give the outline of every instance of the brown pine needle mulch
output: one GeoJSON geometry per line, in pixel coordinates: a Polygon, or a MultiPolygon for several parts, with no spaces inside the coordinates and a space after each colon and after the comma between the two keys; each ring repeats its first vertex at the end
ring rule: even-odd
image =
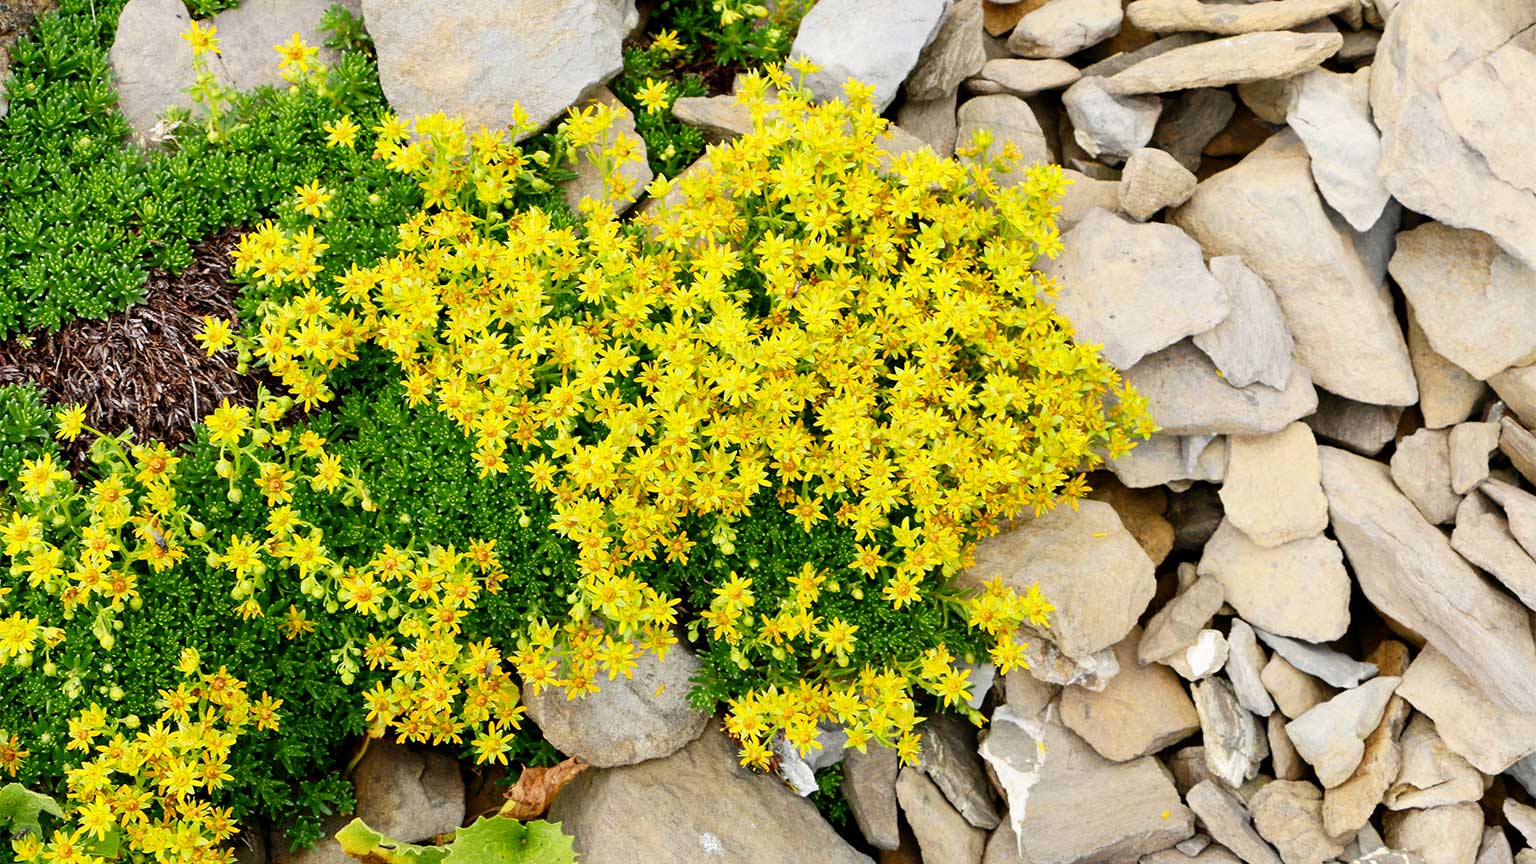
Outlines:
{"type": "MultiPolygon", "coordinates": [[[[237,374],[234,352],[226,349],[211,359],[193,337],[203,329],[203,315],[234,319],[238,287],[230,282],[230,254],[240,238],[239,230],[230,230],[206,238],[194,247],[194,263],[177,276],[154,270],[148,279],[146,300],[101,320],[75,320],[54,333],[34,334],[0,343],[0,384],[32,381],[44,391],[51,404],[84,404],[87,424],[111,434],[131,426],[137,440],[161,440],[173,445],[190,439],[194,426],[226,398],[233,403],[254,404],[258,377],[237,374]]],[[[73,463],[81,466],[81,453],[72,451],[73,463]]]]}

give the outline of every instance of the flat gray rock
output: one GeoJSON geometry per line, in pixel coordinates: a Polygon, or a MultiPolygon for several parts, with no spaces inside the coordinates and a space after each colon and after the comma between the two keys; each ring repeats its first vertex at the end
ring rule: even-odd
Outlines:
{"type": "Polygon", "coordinates": [[[1211,273],[1226,289],[1231,311],[1224,320],[1206,332],[1195,335],[1193,343],[1210,357],[1228,383],[1239,388],[1258,382],[1278,390],[1287,387],[1293,363],[1291,358],[1295,347],[1282,309],[1272,290],[1238,256],[1218,256],[1210,259],[1208,265],[1211,273]]]}
{"type": "Polygon", "coordinates": [[[1428,221],[1414,229],[1400,233],[1389,267],[1392,277],[1401,286],[1433,350],[1478,379],[1487,379],[1511,367],[1536,361],[1536,272],[1506,253],[1488,235],[1428,221]]]}
{"type": "Polygon", "coordinates": [[[683,749],[667,757],[625,767],[585,771],[559,793],[548,818],[573,837],[582,864],[629,864],[636,861],[719,861],[736,862],[791,861],[819,864],[873,864],[870,859],[851,848],[821,817],[812,803],[801,798],[775,777],[755,773],[738,765],[736,746],[711,722],[705,732],[683,749]],[[668,819],[656,819],[657,812],[668,813],[668,819]]]}
{"type": "Polygon", "coordinates": [[[1536,713],[1514,711],[1494,703],[1485,692],[1485,686],[1457,668],[1445,654],[1432,643],[1416,657],[1405,675],[1399,694],[1417,710],[1435,721],[1437,732],[1451,749],[1485,774],[1497,774],[1536,752],[1536,713]]]}
{"type": "Polygon", "coordinates": [[[1491,586],[1451,548],[1448,538],[1427,522],[1391,481],[1386,466],[1333,448],[1321,448],[1324,492],[1328,497],[1332,526],[1366,596],[1377,609],[1420,634],[1487,689],[1489,697],[1508,708],[1536,714],[1536,689],[1528,686],[1536,677],[1536,654],[1528,611],[1514,600],[1491,586]]]}
{"type": "Polygon", "coordinates": [[[1257,545],[1227,518],[1205,546],[1198,568],[1201,576],[1213,578],[1222,585],[1227,603],[1262,632],[1315,642],[1326,642],[1344,636],[1350,621],[1349,605],[1352,583],[1343,565],[1343,554],[1335,541],[1321,534],[1271,547],[1257,545]]]}
{"type": "Polygon", "coordinates": [[[917,64],[905,80],[905,91],[908,99],[923,101],[953,97],[962,81],[979,71],[987,59],[983,43],[982,0],[955,0],[944,13],[937,32],[919,57],[917,64]]]}
{"type": "Polygon", "coordinates": [[[1287,81],[1286,93],[1289,99],[1284,119],[1306,145],[1313,175],[1323,198],[1359,232],[1369,231],[1380,217],[1391,195],[1375,172],[1380,158],[1380,135],[1371,120],[1369,98],[1369,66],[1348,75],[1320,69],[1309,71],[1287,81]]]}
{"type": "Polygon", "coordinates": [[[1322,818],[1323,792],[1310,782],[1278,780],[1260,789],[1248,802],[1255,827],[1260,836],[1274,844],[1284,864],[1323,864],[1343,853],[1344,845],[1325,831],[1322,818]]]}
{"type": "Polygon", "coordinates": [[[1258,32],[1224,38],[1172,50],[1139,63],[1109,78],[1105,85],[1107,92],[1119,95],[1134,95],[1223,86],[1251,81],[1290,77],[1315,67],[1339,50],[1343,38],[1337,33],[1258,32]]]}
{"type": "Polygon", "coordinates": [[[623,6],[610,0],[363,0],[364,17],[377,52],[380,83],[393,110],[407,119],[437,112],[461,116],[469,129],[502,129],[512,122],[514,103],[520,105],[536,128],[543,128],[622,70],[621,43],[628,31],[623,6]]]}
{"type": "Polygon", "coordinates": [[[1237,788],[1257,776],[1261,761],[1269,755],[1268,743],[1264,726],[1256,717],[1241,706],[1228,682],[1220,677],[1194,683],[1192,692],[1202,734],[1205,762],[1210,773],[1232,788],[1237,788]]]}
{"type": "Polygon", "coordinates": [[[1061,696],[1060,715],[1064,724],[1082,738],[1102,756],[1116,762],[1125,762],[1154,754],[1200,730],[1200,723],[1194,706],[1180,681],[1170,669],[1157,663],[1145,666],[1137,664],[1137,648],[1142,634],[1134,629],[1130,635],[1114,647],[1121,671],[1099,692],[1071,686],[1065,688],[1061,696]]]}
{"type": "MultiPolygon", "coordinates": [[[[1264,436],[1230,436],[1228,443],[1228,467],[1220,492],[1225,512],[1232,525],[1259,546],[1271,547],[1316,537],[1327,527],[1327,502],[1321,487],[1317,445],[1312,430],[1304,423],[1294,422],[1278,432],[1264,436]]],[[[1275,630],[1260,623],[1261,628],[1275,630]]]]}
{"type": "Polygon", "coordinates": [[[523,693],[529,716],[551,744],[564,753],[579,757],[592,766],[605,767],[627,765],[668,756],[696,739],[708,724],[709,716],[693,708],[688,701],[692,678],[700,665],[694,655],[681,645],[668,650],[666,660],[658,660],[654,652],[645,653],[638,661],[631,677],[600,681],[598,692],[570,701],[559,688],[548,688],[536,695],[529,689],[523,693]]]}
{"type": "MultiPolygon", "coordinates": [[[[1225,289],[1206,268],[1199,245],[1176,227],[1163,224],[1136,224],[1099,208],[1091,212],[1062,237],[1064,249],[1055,259],[1039,262],[1039,271],[1055,279],[1061,289],[1053,306],[1071,322],[1076,338],[1101,345],[1100,355],[1114,367],[1128,370],[1144,357],[1189,336],[1206,331],[1224,319],[1229,310],[1225,289]]],[[[984,99],[1014,97],[978,97],[984,99]]]]}
{"type": "Polygon", "coordinates": [[[925,859],[944,861],[978,861],[984,852],[987,836],[985,832],[971,825],[951,806],[939,789],[928,777],[909,767],[902,768],[896,785],[898,800],[925,859]]]}
{"type": "Polygon", "coordinates": [[[1123,375],[1148,402],[1149,409],[1165,433],[1183,435],[1243,434],[1258,435],[1273,433],[1312,413],[1317,406],[1317,396],[1306,368],[1295,362],[1285,390],[1277,390],[1258,384],[1240,388],[1227,384],[1207,355],[1186,339],[1143,359],[1123,375]]]}
{"type": "Polygon", "coordinates": [[[1122,170],[1120,193],[1120,209],[1138,221],[1146,221],[1162,209],[1182,204],[1192,195],[1197,183],[1194,173],[1183,167],[1171,154],[1152,148],[1139,148],[1131,153],[1122,170]]]}
{"type": "Polygon", "coordinates": [[[1138,643],[1137,659],[1141,665],[1166,659],[1190,645],[1222,606],[1224,600],[1221,582],[1213,578],[1199,578],[1179,594],[1170,600],[1148,621],[1147,630],[1138,643]]]}
{"type": "MultiPolygon", "coordinates": [[[[1008,93],[1022,98],[1026,98],[1046,91],[1062,89],[1071,85],[1081,78],[1081,72],[1068,61],[1053,59],[1033,60],[1009,57],[989,60],[983,65],[975,81],[988,82],[997,88],[994,92],[1008,93]]],[[[977,93],[986,91],[972,87],[977,93]]]]}
{"type": "Polygon", "coordinates": [[[403,842],[420,842],[457,829],[465,818],[465,789],[456,760],[440,752],[411,750],[386,738],[372,740],[351,775],[356,797],[355,815],[375,830],[403,842]]]}
{"type": "Polygon", "coordinates": [[[1350,4],[1350,0],[1282,0],[1244,5],[1190,0],[1135,0],[1126,7],[1126,18],[1140,30],[1157,33],[1195,31],[1232,35],[1258,31],[1288,30],[1344,11],[1350,4]]]}
{"type": "Polygon", "coordinates": [[[1390,810],[1420,809],[1481,800],[1485,790],[1484,777],[1476,768],[1452,750],[1440,736],[1433,721],[1423,714],[1416,714],[1402,734],[1399,745],[1402,753],[1401,766],[1392,784],[1385,793],[1382,803],[1390,810]]]}
{"type": "Polygon", "coordinates": [[[1237,105],[1229,92],[1219,88],[1199,88],[1181,93],[1165,106],[1152,136],[1151,146],[1166,151],[1190,172],[1199,172],[1203,159],[1203,149],[1229,124],[1237,105]]]}
{"type": "Polygon", "coordinates": [[[1151,559],[1124,526],[1111,504],[1092,500],[1080,500],[1076,509],[1060,506],[1037,517],[1022,515],[1008,531],[981,540],[974,553],[975,565],[957,576],[953,585],[958,591],[979,588],[995,577],[1022,593],[1038,581],[1040,590],[1058,608],[1041,640],[1055,644],[1067,657],[1082,658],[1112,646],[1126,636],[1146,609],[1156,588],[1151,559]]]}
{"type": "MultiPolygon", "coordinates": [[[[141,142],[153,144],[165,139],[167,130],[156,130],[160,115],[167,107],[176,106],[191,109],[196,107],[187,91],[196,81],[192,47],[179,36],[188,29],[191,19],[182,0],[129,0],[119,14],[113,43],[108,58],[118,98],[118,107],[141,142]]],[[[208,65],[217,82],[225,86],[234,85],[221,61],[214,57],[208,59],[208,65]]]]}
{"type": "Polygon", "coordinates": [[[968,822],[978,828],[989,830],[996,827],[1000,819],[977,749],[976,728],[966,719],[954,714],[940,713],[929,718],[921,724],[918,730],[922,740],[922,751],[915,769],[928,776],[960,815],[968,822]]]}
{"type": "Polygon", "coordinates": [[[1068,87],[1062,98],[1073,128],[1073,140],[1092,157],[1114,163],[1124,160],[1137,149],[1146,146],[1154,133],[1163,104],[1156,96],[1116,96],[1105,89],[1105,78],[1085,77],[1068,87]]]}
{"type": "Polygon", "coordinates": [[[1298,753],[1313,767],[1325,789],[1338,786],[1352,775],[1364,754],[1364,741],[1381,720],[1389,700],[1403,679],[1392,676],[1383,676],[1341,693],[1329,701],[1316,706],[1287,724],[1286,732],[1298,753]]]}
{"type": "Polygon", "coordinates": [[[1229,655],[1226,670],[1239,703],[1247,710],[1261,717],[1270,717],[1275,713],[1276,707],[1272,698],[1263,685],[1261,675],[1267,659],[1263,650],[1258,644],[1256,635],[1252,627],[1241,618],[1233,617],[1228,634],[1229,655]]]}
{"type": "Polygon", "coordinates": [[[1328,647],[1285,637],[1255,627],[1256,635],[1278,655],[1301,671],[1318,678],[1333,687],[1344,689],[1357,687],[1362,682],[1377,674],[1378,670],[1374,664],[1358,661],[1328,647]]]}
{"type": "Polygon", "coordinates": [[[1348,227],[1331,219],[1315,187],[1305,146],[1291,131],[1274,134],[1238,164],[1203,181],[1188,203],[1170,212],[1168,220],[1184,228],[1210,256],[1237,255],[1273,291],[1283,311],[1300,360],[1318,386],[1344,398],[1380,405],[1411,405],[1418,397],[1406,343],[1382,278],[1375,268],[1375,242],[1358,243],[1348,227]]]}
{"type": "Polygon", "coordinates": [[[881,112],[893,102],[902,84],[917,65],[922,52],[936,36],[947,5],[945,0],[889,0],[875,15],[862,0],[821,0],[804,16],[789,55],[804,55],[822,68],[805,79],[819,101],[842,99],[844,83],[851,77],[875,88],[874,109],[881,112]]]}
{"type": "MultiPolygon", "coordinates": [[[[275,45],[289,41],[296,31],[308,45],[318,48],[316,59],[329,66],[339,61],[340,53],[323,45],[326,34],[320,26],[324,14],[332,4],[332,0],[242,0],[239,5],[222,11],[212,17],[221,45],[220,59],[234,86],[245,92],[265,85],[288,87],[278,68],[275,45]]],[[[361,0],[345,0],[341,5],[354,15],[362,13],[361,0]]]]}
{"type": "Polygon", "coordinates": [[[1199,818],[1202,826],[1215,841],[1232,852],[1246,864],[1283,864],[1278,854],[1258,833],[1253,826],[1248,810],[1235,795],[1212,780],[1203,780],[1190,789],[1186,797],[1190,807],[1199,818]]]}
{"type": "Polygon", "coordinates": [[[1365,456],[1375,456],[1390,442],[1394,440],[1403,411],[1401,407],[1361,403],[1319,389],[1317,411],[1302,420],[1312,429],[1317,437],[1365,456]]]}
{"type": "Polygon", "coordinates": [[[868,842],[877,849],[894,850],[900,846],[899,814],[896,786],[900,758],[894,749],[871,743],[863,753],[851,749],[844,756],[841,791],[861,832],[868,842]]]}

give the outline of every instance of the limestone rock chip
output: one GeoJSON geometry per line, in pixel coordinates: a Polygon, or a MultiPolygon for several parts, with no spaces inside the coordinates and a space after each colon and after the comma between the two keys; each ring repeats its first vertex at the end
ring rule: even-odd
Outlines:
{"type": "Polygon", "coordinates": [[[899,814],[896,787],[900,759],[894,748],[871,743],[863,753],[853,749],[847,751],[844,758],[841,791],[862,834],[871,845],[879,849],[894,850],[900,846],[899,814]]]}
{"type": "Polygon", "coordinates": [[[1146,357],[1123,375],[1148,402],[1149,411],[1165,432],[1178,435],[1265,434],[1279,431],[1297,419],[1312,414],[1317,405],[1317,395],[1307,370],[1295,360],[1285,390],[1278,390],[1259,384],[1236,388],[1225,381],[1207,355],[1187,339],[1146,357]]]}
{"type": "Polygon", "coordinates": [[[1019,22],[1008,39],[1008,49],[1017,56],[1036,59],[1067,57],[1114,35],[1120,31],[1123,15],[1119,0],[1054,0],[1025,15],[1019,22]]]}
{"type": "Polygon", "coordinates": [[[1528,686],[1536,677],[1536,655],[1528,610],[1486,583],[1451,547],[1448,538],[1426,521],[1392,483],[1385,465],[1326,446],[1320,449],[1324,491],[1328,498],[1332,527],[1367,598],[1378,610],[1420,634],[1487,689],[1490,698],[1509,709],[1536,715],[1536,689],[1528,686]]]}
{"type": "Polygon", "coordinates": [[[1491,236],[1429,221],[1400,235],[1388,268],[1407,298],[1433,350],[1478,379],[1487,379],[1510,367],[1523,365],[1536,359],[1536,272],[1500,249],[1491,236]]]}
{"type": "Polygon", "coordinates": [[[1402,680],[1394,676],[1383,676],[1340,694],[1327,702],[1314,707],[1287,724],[1287,733],[1298,752],[1314,769],[1325,788],[1334,787],[1348,779],[1359,764],[1364,752],[1364,741],[1381,720],[1389,699],[1402,680]]]}
{"type": "Polygon", "coordinates": [[[1258,775],[1259,764],[1269,755],[1265,729],[1256,718],[1239,704],[1229,683],[1222,678],[1212,678],[1194,684],[1192,690],[1203,736],[1206,765],[1211,774],[1233,789],[1258,775]]]}
{"type": "Polygon", "coordinates": [[[373,740],[351,775],[356,794],[356,815],[374,829],[403,842],[418,842],[456,829],[465,817],[465,790],[456,759],[433,751],[417,752],[385,738],[373,740]]]}
{"type": "Polygon", "coordinates": [[[1346,10],[1350,5],[1349,0],[1285,0],[1244,5],[1207,2],[1203,0],[1135,0],[1126,7],[1126,15],[1130,23],[1142,30],[1155,33],[1193,31],[1230,35],[1261,31],[1289,30],[1346,10]]]}
{"type": "Polygon", "coordinates": [[[1248,810],[1235,795],[1212,780],[1203,780],[1190,789],[1186,797],[1190,807],[1199,818],[1200,823],[1215,841],[1232,852],[1246,864],[1282,864],[1282,860],[1272,847],[1254,830],[1248,810]]]}
{"type": "Polygon", "coordinates": [[[1170,154],[1153,148],[1139,148],[1131,153],[1123,168],[1119,193],[1120,209],[1138,221],[1146,221],[1163,208],[1176,206],[1185,202],[1193,193],[1197,184],[1194,174],[1184,167],[1170,154]]]}
{"type": "Polygon", "coordinates": [[[1501,431],[1498,422],[1467,422],[1458,424],[1451,429],[1449,441],[1452,490],[1459,495],[1465,495],[1489,476],[1489,457],[1499,447],[1501,431]]]}
{"type": "Polygon", "coordinates": [[[1061,291],[1054,304],[1058,312],[1069,319],[1078,338],[1103,345],[1100,354],[1115,367],[1128,370],[1143,357],[1216,325],[1229,313],[1225,290],[1206,268],[1199,245],[1176,227],[1163,224],[1136,224],[1103,210],[1092,211],[1063,236],[1064,251],[1053,260],[1041,262],[1040,271],[1057,279],[1061,291]]]}
{"type": "Polygon", "coordinates": [[[1312,172],[1322,196],[1356,231],[1368,232],[1381,216],[1391,195],[1375,172],[1380,156],[1380,134],[1371,120],[1369,100],[1369,66],[1348,75],[1320,69],[1309,71],[1287,81],[1288,102],[1285,121],[1305,143],[1310,157],[1312,172]]]}
{"type": "Polygon", "coordinates": [[[1451,537],[1452,547],[1471,563],[1492,575],[1529,608],[1536,609],[1536,563],[1511,532],[1509,522],[1488,500],[1484,494],[1474,491],[1463,499],[1457,512],[1456,525],[1451,537]]]}
{"type": "Polygon", "coordinates": [[[1382,803],[1391,810],[1424,809],[1480,800],[1485,788],[1484,778],[1471,764],[1453,751],[1439,735],[1434,722],[1423,714],[1415,714],[1401,736],[1402,763],[1396,778],[1385,794],[1382,803]]]}
{"type": "Polygon", "coordinates": [[[1070,685],[1062,693],[1060,711],[1062,722],[1103,756],[1111,761],[1124,762],[1153,754],[1199,730],[1200,722],[1193,703],[1176,676],[1166,667],[1156,664],[1141,666],[1136,661],[1140,633],[1138,628],[1114,647],[1121,671],[1098,693],[1070,685]]]}
{"type": "Polygon", "coordinates": [[[1383,818],[1385,840],[1391,848],[1416,855],[1426,864],[1474,864],[1483,833],[1483,814],[1478,804],[1465,803],[1421,810],[1390,811],[1383,818]]]}
{"type": "Polygon", "coordinates": [[[920,772],[908,767],[901,769],[896,785],[898,800],[925,859],[964,862],[978,862],[984,852],[987,833],[969,824],[944,796],[936,785],[920,772]]]}
{"type": "Polygon", "coordinates": [[[1123,525],[1111,504],[1085,499],[1076,510],[1062,506],[1036,517],[1022,516],[1011,529],[982,541],[977,546],[974,565],[955,579],[956,589],[979,588],[994,577],[1022,592],[1038,581],[1042,593],[1058,608],[1044,639],[1057,645],[1068,657],[1083,658],[1119,642],[1132,628],[1150,601],[1155,589],[1152,562],[1123,525]]]}
{"type": "Polygon", "coordinates": [[[1284,864],[1321,864],[1342,854],[1345,845],[1324,829],[1322,816],[1323,794],[1314,784],[1306,781],[1276,780],[1258,791],[1248,802],[1255,828],[1260,836],[1275,846],[1284,864]]]}
{"type": "Polygon", "coordinates": [[[1351,581],[1343,565],[1343,554],[1335,541],[1321,534],[1269,548],[1261,547],[1234,526],[1229,515],[1206,546],[1199,564],[1200,574],[1220,581],[1227,602],[1245,619],[1264,631],[1314,642],[1325,642],[1341,637],[1348,628],[1351,581]]]}
{"type": "Polygon", "coordinates": [[[760,775],[738,764],[735,744],[712,721],[704,733],[673,755],[629,766],[583,772],[556,797],[548,818],[574,839],[582,864],[629,864],[636,861],[793,861],[811,864],[872,864],[871,860],[848,845],[820,816],[813,804],[797,795],[776,778],[760,775]],[[656,813],[668,813],[668,819],[656,819],[656,813]]]}
{"type": "Polygon", "coordinates": [[[1138,641],[1138,663],[1145,664],[1165,659],[1189,646],[1212,619],[1225,601],[1220,581],[1213,578],[1200,578],[1178,595],[1168,601],[1148,622],[1145,634],[1138,641]]]}
{"type": "Polygon", "coordinates": [[[1160,117],[1151,141],[1152,146],[1170,153],[1189,171],[1198,172],[1201,167],[1203,150],[1230,122],[1237,106],[1229,92],[1218,88],[1198,88],[1182,92],[1168,104],[1160,117]]]}
{"type": "Polygon", "coordinates": [[[1400,490],[1414,505],[1426,520],[1434,524],[1445,524],[1454,520],[1460,497],[1453,489],[1449,430],[1426,429],[1419,430],[1400,441],[1391,461],[1391,475],[1400,490]]]}
{"type": "Polygon", "coordinates": [[[687,697],[700,664],[692,652],[679,644],[668,651],[665,661],[650,652],[639,659],[631,677],[602,682],[598,691],[578,700],[569,700],[556,688],[548,688],[537,695],[528,690],[524,696],[529,715],[552,746],[593,766],[604,767],[627,765],[668,756],[697,738],[708,724],[709,717],[691,706],[687,697]]]}
{"type": "Polygon", "coordinates": [[[876,88],[873,100],[875,111],[882,111],[893,102],[901,86],[918,63],[921,54],[938,33],[947,5],[945,0],[891,0],[883,4],[878,14],[872,14],[864,0],[819,0],[804,16],[790,52],[791,56],[804,55],[822,68],[806,78],[806,83],[820,101],[840,99],[844,82],[852,77],[876,88]]]}
{"type": "Polygon", "coordinates": [[[1485,690],[1492,690],[1484,680],[1474,679],[1456,666],[1448,656],[1431,643],[1416,657],[1405,675],[1399,694],[1417,710],[1434,720],[1436,731],[1452,751],[1464,758],[1480,771],[1489,774],[1500,773],[1536,751],[1536,713],[1511,710],[1495,702],[1485,690]]]}
{"type": "Polygon", "coordinates": [[[1116,164],[1149,142],[1155,130],[1164,103],[1155,96],[1127,96],[1111,94],[1105,87],[1106,78],[1084,77],[1068,87],[1062,98],[1073,128],[1073,139],[1092,157],[1116,164]]]}
{"type": "Polygon", "coordinates": [[[1419,407],[1426,427],[1434,429],[1444,428],[1467,420],[1490,391],[1488,384],[1476,378],[1438,353],[1430,344],[1409,303],[1408,314],[1407,339],[1414,372],[1420,395],[1419,407]]]}
{"type": "Polygon", "coordinates": [[[1338,51],[1343,38],[1337,33],[1256,32],[1219,39],[1175,49],[1136,64],[1106,81],[1107,91],[1118,95],[1134,95],[1221,86],[1259,80],[1290,77],[1313,68],[1338,51]]]}
{"type": "Polygon", "coordinates": [[[1236,255],[1273,290],[1285,315],[1298,357],[1318,386],[1344,398],[1381,405],[1410,405],[1418,400],[1408,349],[1383,280],[1376,271],[1370,246],[1357,245],[1353,234],[1330,218],[1316,189],[1305,147],[1292,131],[1276,133],[1236,165],[1201,182],[1189,202],[1171,212],[1168,220],[1188,231],[1211,256],[1236,255]]]}
{"type": "Polygon", "coordinates": [[[526,112],[537,131],[556,119],[622,70],[621,44],[628,31],[622,4],[603,0],[363,0],[364,19],[377,52],[380,84],[392,108],[404,119],[438,112],[462,116],[468,129],[504,129],[512,120],[514,102],[526,112]],[[458,38],[457,34],[474,34],[474,38],[458,38]]]}
{"type": "Polygon", "coordinates": [[[1261,673],[1261,680],[1283,717],[1295,719],[1316,705],[1327,701],[1337,691],[1318,679],[1299,670],[1279,655],[1272,655],[1261,673]]]}
{"type": "MultiPolygon", "coordinates": [[[[957,142],[969,142],[978,129],[990,129],[994,135],[995,147],[1000,147],[1011,140],[1021,151],[1020,170],[1035,163],[1049,163],[1051,159],[1049,147],[1035,114],[1023,100],[1007,94],[974,97],[961,104],[957,112],[957,142]]],[[[1023,179],[1022,173],[1017,177],[1007,173],[995,175],[999,183],[1005,184],[1023,179]]]]}
{"type": "Polygon", "coordinates": [[[1213,276],[1226,288],[1231,311],[1225,319],[1213,328],[1194,337],[1194,344],[1207,354],[1231,386],[1244,387],[1254,383],[1261,383],[1275,389],[1285,389],[1293,365],[1292,354],[1295,346],[1278,300],[1262,279],[1235,256],[1218,256],[1210,259],[1208,265],[1213,276]]]}
{"type": "Polygon", "coordinates": [[[1401,407],[1369,404],[1348,399],[1319,390],[1317,411],[1303,419],[1312,428],[1316,436],[1365,456],[1374,456],[1382,450],[1387,443],[1394,440],[1403,411],[1401,407]]]}
{"type": "Polygon", "coordinates": [[[1346,689],[1355,687],[1378,673],[1378,667],[1373,663],[1357,661],[1345,654],[1326,646],[1289,638],[1256,628],[1256,635],[1277,654],[1305,673],[1316,676],[1333,687],[1346,689]]]}
{"type": "MultiPolygon", "coordinates": [[[[1278,432],[1265,436],[1231,436],[1228,441],[1228,464],[1220,495],[1228,520],[1254,543],[1263,547],[1275,547],[1295,541],[1318,537],[1327,525],[1327,501],[1321,488],[1321,472],[1316,441],[1311,429],[1304,423],[1294,422],[1278,432]]],[[[1276,632],[1284,632],[1260,623],[1260,627],[1276,632]]]]}
{"type": "Polygon", "coordinates": [[[907,98],[914,100],[931,100],[953,97],[962,81],[980,70],[986,61],[982,30],[983,21],[982,0],[955,0],[944,13],[937,32],[923,51],[905,83],[907,98]]]}
{"type": "Polygon", "coordinates": [[[1233,617],[1228,634],[1229,655],[1226,670],[1239,703],[1247,710],[1261,717],[1271,717],[1276,710],[1274,701],[1262,683],[1261,675],[1267,659],[1251,626],[1240,618],[1233,617]]]}
{"type": "Polygon", "coordinates": [[[998,88],[995,92],[1007,93],[1024,99],[1042,92],[1066,88],[1081,78],[1081,72],[1068,61],[1055,59],[1032,60],[1012,57],[988,60],[978,73],[980,81],[988,82],[998,88]]]}

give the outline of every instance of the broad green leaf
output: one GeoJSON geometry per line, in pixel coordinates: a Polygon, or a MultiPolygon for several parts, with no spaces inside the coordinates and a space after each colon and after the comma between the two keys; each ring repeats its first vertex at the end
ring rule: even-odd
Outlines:
{"type": "Polygon", "coordinates": [[[451,843],[445,846],[423,846],[401,843],[376,832],[359,819],[355,819],[335,835],[346,854],[369,864],[573,864],[576,860],[571,838],[561,832],[558,825],[542,821],[523,822],[503,816],[492,816],[479,819],[469,827],[458,829],[451,843]]]}
{"type": "Polygon", "coordinates": [[[44,813],[63,819],[63,813],[54,798],[28,790],[18,783],[12,783],[0,788],[0,830],[7,830],[14,835],[30,832],[41,833],[40,815],[44,813]]]}

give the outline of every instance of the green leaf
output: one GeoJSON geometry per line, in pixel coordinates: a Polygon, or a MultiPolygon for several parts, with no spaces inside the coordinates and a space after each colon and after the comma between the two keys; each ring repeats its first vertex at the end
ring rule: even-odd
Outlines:
{"type": "Polygon", "coordinates": [[[445,846],[422,846],[397,842],[371,829],[361,819],[355,819],[334,835],[345,853],[368,864],[573,864],[576,860],[571,838],[560,831],[559,825],[543,821],[523,822],[504,816],[482,817],[468,827],[458,829],[452,842],[445,846]]]}
{"type": "Polygon", "coordinates": [[[53,798],[29,790],[17,783],[11,783],[0,789],[0,829],[8,829],[14,835],[26,833],[41,833],[40,814],[45,813],[63,819],[63,812],[53,798]]]}

